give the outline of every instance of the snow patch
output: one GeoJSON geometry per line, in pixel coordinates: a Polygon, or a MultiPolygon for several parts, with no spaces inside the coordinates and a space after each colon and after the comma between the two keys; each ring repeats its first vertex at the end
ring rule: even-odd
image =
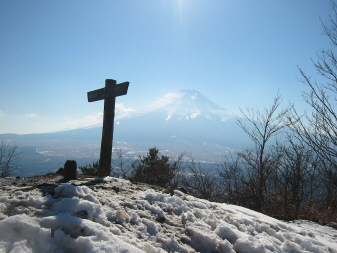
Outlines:
{"type": "Polygon", "coordinates": [[[43,196],[41,192],[34,190],[25,192],[19,189],[15,191],[1,191],[0,204],[0,252],[182,252],[186,253],[191,252],[337,252],[336,230],[312,223],[301,221],[286,223],[242,207],[231,205],[215,203],[195,198],[176,190],[173,196],[150,189],[139,188],[128,181],[109,177],[91,180],[90,187],[82,185],[63,184],[55,188],[53,195],[43,196]],[[116,187],[121,189],[117,194],[114,190],[116,187]]]}

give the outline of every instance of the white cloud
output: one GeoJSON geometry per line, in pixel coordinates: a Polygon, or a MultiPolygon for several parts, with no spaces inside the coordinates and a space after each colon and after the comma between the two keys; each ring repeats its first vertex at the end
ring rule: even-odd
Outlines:
{"type": "MultiPolygon", "coordinates": [[[[103,112],[98,112],[94,114],[87,115],[81,118],[77,118],[66,121],[63,125],[63,129],[74,129],[84,127],[88,127],[98,125],[102,125],[103,121],[103,112]]],[[[115,120],[116,119],[118,119],[126,117],[131,113],[135,111],[133,108],[124,106],[124,104],[120,103],[122,104],[116,104],[115,110],[116,116],[115,120]]],[[[118,124],[118,121],[116,121],[116,124],[118,124]]]]}
{"type": "Polygon", "coordinates": [[[152,111],[164,106],[172,103],[183,96],[183,93],[167,93],[165,96],[159,99],[147,107],[146,106],[145,111],[152,111]]]}
{"type": "Polygon", "coordinates": [[[130,115],[131,113],[136,111],[136,110],[130,107],[123,106],[125,105],[121,103],[117,103],[116,106],[115,111],[116,115],[116,119],[117,118],[119,119],[124,118],[130,115]]]}
{"type": "Polygon", "coordinates": [[[28,113],[24,115],[25,117],[29,118],[33,118],[38,117],[38,115],[34,113],[28,113]]]}
{"type": "Polygon", "coordinates": [[[102,112],[98,112],[98,113],[90,115],[87,115],[81,118],[73,119],[65,122],[64,127],[65,128],[69,129],[73,129],[83,127],[94,126],[92,125],[102,124],[103,120],[103,114],[102,112]]]}
{"type": "MultiPolygon", "coordinates": [[[[103,109],[102,112],[98,112],[77,117],[44,117],[43,115],[39,115],[35,113],[28,113],[14,116],[12,120],[14,122],[24,122],[28,119],[33,119],[39,116],[39,121],[35,120],[30,122],[26,124],[19,123],[15,123],[11,126],[9,122],[7,128],[11,130],[3,130],[2,133],[13,132],[22,134],[33,133],[42,133],[60,131],[81,128],[96,126],[102,126],[103,120],[103,109]]],[[[133,108],[124,106],[123,104],[116,104],[116,112],[115,123],[118,124],[118,119],[127,116],[131,113],[135,111],[133,108]]],[[[0,112],[0,118],[5,115],[1,110],[0,112]]]]}
{"type": "MultiPolygon", "coordinates": [[[[97,113],[89,114],[82,117],[75,118],[47,117],[42,116],[44,115],[39,115],[31,113],[11,116],[4,124],[0,122],[3,129],[0,133],[16,133],[20,134],[43,133],[60,131],[73,129],[100,125],[101,127],[103,120],[103,112],[99,112],[97,113]],[[38,119],[34,117],[38,117],[39,120],[26,120],[29,119],[38,119]]],[[[1,117],[0,118],[3,121],[1,117]]]]}

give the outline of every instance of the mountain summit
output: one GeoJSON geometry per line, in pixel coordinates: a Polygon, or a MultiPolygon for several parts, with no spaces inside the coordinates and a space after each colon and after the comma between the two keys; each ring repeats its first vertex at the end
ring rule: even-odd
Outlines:
{"type": "Polygon", "coordinates": [[[129,144],[133,142],[155,146],[161,149],[177,152],[190,152],[195,154],[204,160],[214,160],[215,155],[221,156],[227,148],[239,148],[247,139],[242,137],[242,133],[236,123],[237,117],[196,90],[181,90],[175,93],[169,93],[141,110],[137,111],[125,118],[121,119],[116,122],[115,132],[116,140],[129,144]]]}
{"type": "Polygon", "coordinates": [[[166,114],[165,120],[169,120],[172,118],[176,118],[180,120],[185,120],[194,119],[200,117],[208,119],[224,121],[231,117],[233,114],[226,110],[222,107],[216,104],[208,98],[199,92],[195,90],[181,90],[176,93],[169,93],[164,96],[148,106],[143,109],[144,113],[148,113],[156,111],[164,111],[166,114]]]}
{"type": "MultiPolygon", "coordinates": [[[[247,139],[236,123],[237,117],[196,90],[181,90],[174,93],[169,93],[145,107],[137,110],[123,106],[117,106],[117,115],[115,120],[114,137],[114,146],[125,147],[129,153],[137,154],[151,147],[155,146],[161,150],[165,150],[166,154],[174,156],[178,153],[187,152],[194,154],[202,161],[213,161],[217,159],[230,149],[238,149],[246,147],[247,139]],[[118,115],[118,109],[123,113],[118,115]]],[[[18,135],[0,135],[0,138],[15,142],[20,146],[31,146],[36,147],[44,154],[67,156],[72,153],[72,157],[90,157],[99,154],[102,129],[101,124],[98,126],[44,134],[18,135]]]]}

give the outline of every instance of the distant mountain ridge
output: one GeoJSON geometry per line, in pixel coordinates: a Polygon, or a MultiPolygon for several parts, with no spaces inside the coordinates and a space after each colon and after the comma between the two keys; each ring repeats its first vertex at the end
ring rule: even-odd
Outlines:
{"type": "Polygon", "coordinates": [[[181,120],[185,120],[192,119],[199,117],[203,117],[209,119],[214,119],[224,121],[230,118],[234,114],[226,110],[222,107],[216,104],[208,98],[199,92],[195,90],[181,90],[176,93],[169,93],[157,100],[153,103],[147,106],[140,111],[135,112],[130,114],[130,117],[139,116],[156,111],[165,111],[167,114],[166,120],[170,120],[172,117],[176,117],[181,120]]]}
{"type": "MultiPolygon", "coordinates": [[[[230,150],[245,148],[248,142],[247,138],[236,123],[238,117],[224,108],[218,105],[208,98],[196,90],[181,90],[175,93],[169,93],[157,100],[153,103],[140,110],[131,110],[120,117],[116,116],[114,134],[114,147],[118,146],[124,148],[131,154],[139,154],[146,151],[150,147],[156,146],[168,155],[177,155],[178,153],[185,152],[191,153],[201,160],[211,161],[224,156],[224,153],[230,150]]],[[[71,154],[72,157],[98,156],[100,146],[102,125],[58,132],[39,134],[13,135],[0,135],[0,138],[6,139],[15,143],[19,146],[36,146],[41,152],[45,152],[49,155],[67,156],[71,154]]]]}

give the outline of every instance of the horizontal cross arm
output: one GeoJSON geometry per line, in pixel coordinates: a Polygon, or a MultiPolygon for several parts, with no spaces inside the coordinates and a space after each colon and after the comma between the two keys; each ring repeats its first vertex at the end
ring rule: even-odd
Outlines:
{"type": "Polygon", "coordinates": [[[101,88],[101,89],[94,90],[87,93],[88,101],[88,102],[92,102],[104,99],[105,98],[104,96],[105,92],[105,88],[101,88]]]}
{"type": "Polygon", "coordinates": [[[129,82],[122,82],[124,83],[117,84],[117,85],[113,87],[114,86],[107,87],[107,91],[106,91],[105,95],[106,99],[108,97],[115,97],[125,95],[127,94],[128,86],[129,86],[129,82]]]}
{"type": "Polygon", "coordinates": [[[125,95],[127,94],[128,86],[129,86],[129,82],[124,82],[114,86],[108,86],[108,87],[95,90],[91,91],[87,93],[88,98],[88,102],[92,102],[105,99],[106,98],[110,98],[125,95]]]}

